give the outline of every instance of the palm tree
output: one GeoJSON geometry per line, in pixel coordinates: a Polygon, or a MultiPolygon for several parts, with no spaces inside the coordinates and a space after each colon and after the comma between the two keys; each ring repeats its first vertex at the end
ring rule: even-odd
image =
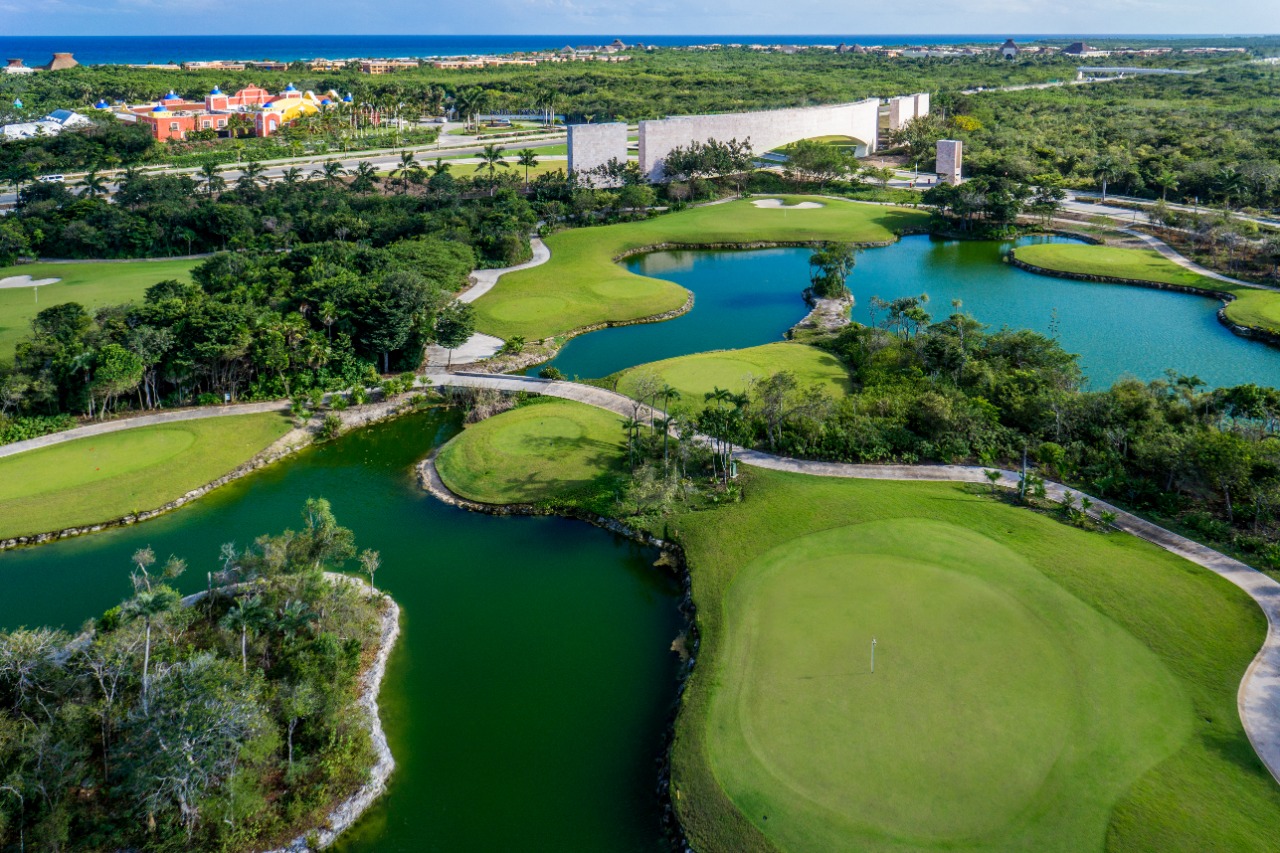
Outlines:
{"type": "Polygon", "coordinates": [[[238,138],[242,133],[253,129],[253,122],[247,115],[240,113],[236,113],[231,115],[227,122],[226,128],[229,134],[233,138],[238,138]]]}
{"type": "Polygon", "coordinates": [[[107,192],[105,181],[98,173],[96,169],[87,172],[82,182],[83,188],[81,194],[82,197],[93,198],[106,194],[107,192]]]}
{"type": "Polygon", "coordinates": [[[402,193],[407,193],[411,181],[420,180],[423,170],[415,158],[414,154],[408,151],[401,151],[399,166],[391,171],[392,179],[398,177],[402,193]]]}
{"type": "Polygon", "coordinates": [[[291,187],[295,186],[303,180],[303,172],[299,167],[293,166],[286,170],[282,176],[282,182],[287,186],[291,187]]]}
{"type": "Polygon", "coordinates": [[[481,162],[481,167],[487,169],[490,178],[494,177],[498,167],[507,168],[511,165],[504,160],[504,149],[495,144],[489,144],[484,146],[482,151],[479,155],[481,162]]]}
{"type": "Polygon", "coordinates": [[[331,159],[324,162],[320,168],[314,169],[311,173],[311,178],[319,177],[330,185],[334,185],[340,182],[342,177],[346,176],[348,172],[337,159],[331,159]]]}
{"type": "Polygon", "coordinates": [[[155,618],[169,611],[179,600],[178,592],[167,586],[159,586],[154,588],[140,590],[128,605],[129,612],[137,618],[143,618],[145,628],[144,661],[142,684],[142,705],[144,716],[148,714],[148,698],[150,682],[149,671],[152,625],[155,618]]]}
{"type": "Polygon", "coordinates": [[[226,182],[220,173],[217,165],[212,163],[206,163],[201,166],[200,175],[206,194],[211,197],[216,193],[219,193],[224,190],[226,186],[226,182]]]}
{"type": "Polygon", "coordinates": [[[1166,168],[1162,168],[1159,172],[1151,176],[1151,182],[1161,189],[1161,201],[1167,200],[1167,192],[1170,190],[1176,190],[1179,185],[1177,174],[1170,169],[1166,168]]]}
{"type": "Polygon", "coordinates": [[[635,468],[635,440],[642,425],[641,421],[628,417],[623,420],[622,427],[627,433],[629,466],[633,469],[635,468]]]}
{"type": "Polygon", "coordinates": [[[331,341],[332,336],[331,332],[331,328],[337,318],[337,306],[331,301],[323,301],[319,307],[319,318],[326,328],[328,337],[331,341]]]}
{"type": "Polygon", "coordinates": [[[438,175],[447,174],[452,168],[452,164],[445,161],[441,158],[437,158],[436,162],[429,167],[433,177],[438,175]]]}
{"type": "Polygon", "coordinates": [[[243,190],[252,191],[268,184],[269,180],[265,175],[266,168],[258,161],[249,160],[241,170],[241,175],[237,182],[237,187],[243,190]]]}
{"type": "Polygon", "coordinates": [[[529,170],[539,164],[534,149],[530,148],[525,148],[520,151],[518,156],[517,163],[525,168],[525,186],[528,187],[529,183],[529,170]]]}
{"type": "Polygon", "coordinates": [[[247,672],[247,637],[250,630],[256,629],[263,623],[266,613],[266,609],[258,595],[239,602],[226,613],[219,624],[225,629],[240,632],[241,638],[242,664],[242,672],[247,672]]]}
{"type": "Polygon", "coordinates": [[[1109,183],[1123,177],[1126,172],[1125,165],[1120,159],[1111,154],[1103,154],[1094,161],[1093,168],[1093,175],[1101,181],[1101,201],[1105,202],[1109,183]]]}
{"type": "Polygon", "coordinates": [[[353,177],[351,188],[357,192],[366,192],[375,188],[377,181],[377,170],[370,161],[360,161],[355,170],[350,173],[353,177]]]}

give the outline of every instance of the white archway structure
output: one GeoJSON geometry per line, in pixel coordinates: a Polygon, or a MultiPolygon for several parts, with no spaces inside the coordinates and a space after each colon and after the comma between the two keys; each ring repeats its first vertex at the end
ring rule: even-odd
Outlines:
{"type": "MultiPolygon", "coordinates": [[[[849,137],[866,145],[868,152],[875,151],[878,136],[880,99],[873,98],[853,103],[726,114],[683,116],[639,122],[639,162],[642,173],[652,182],[663,179],[663,159],[674,148],[712,139],[723,141],[749,139],[753,150],[758,154],[804,139],[827,136],[849,137]]],[[[625,158],[625,149],[617,156],[625,158]]]]}

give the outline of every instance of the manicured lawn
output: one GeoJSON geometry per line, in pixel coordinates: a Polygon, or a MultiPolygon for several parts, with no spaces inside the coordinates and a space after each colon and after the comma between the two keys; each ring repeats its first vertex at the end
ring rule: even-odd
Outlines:
{"type": "Polygon", "coordinates": [[[1176,265],[1153,250],[1102,246],[1067,244],[1044,244],[1017,248],[1016,253],[1019,260],[1051,270],[1176,284],[1234,295],[1235,299],[1226,306],[1227,319],[1241,325],[1280,333],[1280,292],[1244,287],[1206,278],[1176,265]]]}
{"type": "Polygon", "coordinates": [[[138,511],[154,509],[233,470],[290,430],[290,421],[281,414],[253,414],[190,421],[138,428],[77,440],[0,459],[0,537],[37,533],[110,520],[138,511]]]}
{"type": "Polygon", "coordinates": [[[1280,850],[1280,790],[1256,759],[1239,722],[1235,700],[1239,680],[1265,634],[1265,621],[1251,601],[1229,583],[1133,537],[1087,533],[956,485],[838,480],[751,470],[743,503],[664,521],[686,548],[702,640],[697,668],[684,695],[673,758],[675,803],[696,850],[1019,851],[1280,850]],[[875,676],[869,673],[870,637],[878,639],[875,676]]]}
{"type": "Polygon", "coordinates": [[[636,320],[680,308],[689,294],[676,284],[633,274],[614,262],[623,253],[658,244],[696,245],[775,241],[788,242],[843,241],[864,243],[888,241],[904,229],[925,225],[928,215],[913,210],[815,199],[824,202],[822,208],[802,210],[761,209],[744,200],[693,209],[640,222],[567,230],[546,238],[553,256],[547,264],[503,276],[495,288],[475,302],[479,330],[504,338],[520,335],[534,341],[597,323],[636,320]]]}
{"type": "Polygon", "coordinates": [[[33,279],[60,278],[59,282],[34,288],[26,287],[0,289],[0,362],[11,363],[16,342],[29,333],[31,319],[42,309],[72,301],[81,303],[90,311],[98,307],[141,299],[147,287],[168,279],[190,280],[190,270],[201,261],[184,260],[180,261],[145,261],[114,263],[37,264],[0,268],[0,279],[29,274],[33,279]]]}
{"type": "MultiPolygon", "coordinates": [[[[697,665],[683,695],[673,754],[673,798],[693,848],[703,851],[1110,851],[1273,851],[1280,848],[1280,790],[1257,759],[1239,723],[1237,685],[1265,634],[1265,620],[1252,601],[1225,580],[1131,536],[1086,532],[960,484],[842,480],[746,469],[742,502],[669,516],[652,523],[653,532],[680,541],[688,561],[701,641],[697,665]],[[869,673],[870,638],[877,638],[876,674],[869,673]]],[[[578,407],[556,401],[506,413],[470,429],[451,443],[446,483],[489,500],[568,497],[625,464],[616,420],[593,437],[578,407]],[[574,412],[572,425],[536,422],[544,405],[574,412]]]]}
{"type": "Polygon", "coordinates": [[[611,413],[572,401],[545,399],[470,426],[440,449],[436,465],[442,480],[454,492],[472,500],[494,504],[538,502],[553,499],[569,500],[579,494],[595,494],[601,479],[613,480],[624,468],[625,437],[621,419],[611,413]]]}
{"type": "Polygon", "coordinates": [[[647,373],[653,373],[680,392],[681,400],[671,407],[701,408],[704,395],[719,386],[736,394],[746,392],[750,377],[763,378],[778,372],[789,371],[796,375],[801,386],[819,385],[834,396],[841,396],[850,390],[849,373],[834,355],[801,343],[779,342],[743,349],[703,353],[664,360],[642,365],[626,370],[619,375],[618,391],[632,396],[637,378],[647,373]]]}

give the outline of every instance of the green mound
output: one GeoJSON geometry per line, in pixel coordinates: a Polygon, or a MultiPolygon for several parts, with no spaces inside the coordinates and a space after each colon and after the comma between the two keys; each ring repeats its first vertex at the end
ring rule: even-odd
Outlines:
{"type": "Polygon", "coordinates": [[[581,403],[546,398],[470,426],[439,451],[435,466],[448,489],[468,499],[491,504],[530,503],[553,499],[570,500],[577,493],[587,492],[602,479],[611,479],[625,468],[625,436],[619,416],[581,403]]]}
{"type": "Polygon", "coordinates": [[[650,372],[679,391],[684,405],[700,408],[704,394],[718,387],[737,393],[745,392],[751,378],[762,378],[784,370],[794,373],[802,386],[818,385],[834,396],[842,396],[850,390],[848,372],[834,355],[800,343],[781,342],[743,349],[703,353],[663,360],[631,368],[619,374],[618,391],[632,396],[638,378],[650,372]]]}
{"type": "Polygon", "coordinates": [[[139,511],[154,509],[237,468],[285,434],[291,424],[280,414],[253,414],[173,423],[108,433],[0,458],[0,538],[39,533],[112,520],[139,511]]]}
{"type": "Polygon", "coordinates": [[[1115,800],[1145,771],[1173,751],[1190,733],[1190,706],[1172,674],[1139,642],[1059,588],[1007,547],[949,523],[906,519],[853,525],[800,537],[774,549],[743,568],[726,598],[726,680],[711,706],[707,737],[712,767],[731,798],[783,850],[846,849],[853,838],[859,850],[1098,850],[1115,800]],[[870,639],[877,638],[876,673],[869,672],[870,639]]]}
{"type": "Polygon", "coordinates": [[[1086,851],[1132,853],[1223,851],[1261,853],[1280,849],[1280,789],[1255,755],[1239,720],[1235,692],[1267,629],[1256,604],[1230,582],[1131,536],[1089,533],[957,484],[841,480],[745,468],[742,503],[669,517],[652,531],[679,540],[687,557],[701,641],[697,666],[683,696],[672,755],[673,802],[692,846],[700,851],[1086,851]],[[878,639],[876,674],[869,674],[870,637],[878,639]]]}

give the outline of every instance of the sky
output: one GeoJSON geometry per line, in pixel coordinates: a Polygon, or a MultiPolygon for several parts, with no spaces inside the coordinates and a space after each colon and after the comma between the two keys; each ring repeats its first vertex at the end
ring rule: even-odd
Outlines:
{"type": "Polygon", "coordinates": [[[0,0],[0,32],[16,35],[147,35],[180,32],[191,34],[541,34],[871,34],[1059,33],[1280,34],[1280,3],[1275,0],[1008,0],[897,0],[888,4],[863,0],[656,0],[373,0],[85,0],[0,0]]]}

